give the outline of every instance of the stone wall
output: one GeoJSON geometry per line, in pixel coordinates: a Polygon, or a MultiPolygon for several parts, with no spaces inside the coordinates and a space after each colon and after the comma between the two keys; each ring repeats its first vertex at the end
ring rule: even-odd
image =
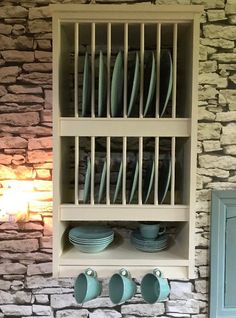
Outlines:
{"type": "MultiPolygon", "coordinates": [[[[198,171],[196,217],[196,279],[189,281],[170,280],[171,293],[168,301],[151,305],[145,304],[139,293],[130,301],[120,306],[113,306],[107,297],[106,287],[101,297],[85,304],[83,308],[75,303],[73,296],[73,279],[51,279],[52,226],[51,181],[52,165],[51,114],[52,76],[51,53],[52,45],[51,22],[48,3],[87,2],[64,0],[2,0],[0,4],[0,94],[0,190],[2,194],[9,180],[17,179],[31,184],[36,192],[35,198],[30,204],[30,220],[26,223],[0,223],[0,317],[52,317],[61,318],[88,317],[92,318],[117,317],[133,318],[138,317],[179,317],[206,318],[208,310],[208,263],[210,198],[212,189],[223,189],[236,188],[236,45],[236,0],[158,0],[157,4],[205,4],[205,10],[201,20],[199,94],[198,171]]],[[[96,0],[110,4],[109,0],[96,0]]]]}

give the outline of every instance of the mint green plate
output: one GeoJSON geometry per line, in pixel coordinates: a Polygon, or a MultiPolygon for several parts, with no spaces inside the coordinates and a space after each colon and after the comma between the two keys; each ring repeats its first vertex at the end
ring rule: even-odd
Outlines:
{"type": "Polygon", "coordinates": [[[89,57],[87,51],[85,55],[84,66],[83,78],[82,97],[82,117],[88,116],[87,115],[89,112],[90,114],[89,107],[90,109],[91,93],[91,76],[90,72],[91,70],[89,57]]]}
{"type": "Polygon", "coordinates": [[[107,76],[104,60],[103,52],[101,51],[100,50],[99,57],[99,68],[98,87],[98,117],[101,117],[105,115],[106,111],[106,80],[107,76]]]}
{"type": "Polygon", "coordinates": [[[164,159],[162,164],[161,166],[159,165],[158,184],[158,203],[161,204],[162,204],[165,198],[170,185],[171,175],[171,159],[169,158],[165,158],[167,159],[164,159]]]}
{"type": "Polygon", "coordinates": [[[118,195],[120,191],[122,180],[123,164],[123,162],[121,161],[118,174],[116,185],[113,199],[113,205],[116,202],[118,195]]]}
{"type": "MultiPolygon", "coordinates": [[[[156,87],[156,66],[154,52],[152,52],[152,63],[151,70],[150,81],[147,98],[146,101],[144,111],[144,116],[146,116],[147,115],[151,105],[152,105],[152,103],[156,87]]],[[[146,80],[145,78],[144,80],[146,80]]]]}
{"type": "Polygon", "coordinates": [[[159,112],[161,118],[164,114],[172,91],[172,84],[173,80],[172,75],[173,71],[172,70],[172,60],[171,56],[170,51],[166,50],[162,53],[160,61],[160,108],[159,112]]]}
{"type": "Polygon", "coordinates": [[[91,162],[89,157],[87,160],[87,168],[85,178],[84,188],[83,203],[87,203],[89,199],[90,192],[91,178],[91,162]]]}
{"type": "Polygon", "coordinates": [[[132,113],[134,105],[135,105],[137,99],[139,88],[140,79],[139,64],[139,56],[138,52],[136,52],[136,56],[134,70],[133,82],[130,99],[129,102],[128,110],[127,114],[129,118],[130,117],[132,113]]]}
{"type": "Polygon", "coordinates": [[[106,182],[107,164],[106,160],[105,159],[103,166],[101,177],[99,189],[98,199],[98,203],[100,203],[102,200],[104,195],[104,191],[106,182]]]}
{"type": "Polygon", "coordinates": [[[134,173],[132,185],[130,195],[129,202],[130,204],[133,200],[134,195],[136,190],[137,190],[138,181],[139,171],[139,164],[138,160],[137,160],[134,173]]]}
{"type": "Polygon", "coordinates": [[[143,203],[146,204],[148,200],[153,186],[155,167],[155,160],[153,160],[151,166],[150,164],[147,170],[147,175],[145,179],[145,183],[144,198],[143,203]]]}
{"type": "Polygon", "coordinates": [[[117,55],[113,71],[112,79],[111,84],[111,116],[113,117],[117,117],[121,116],[122,112],[123,98],[123,85],[124,79],[123,60],[123,56],[121,50],[117,55]]]}

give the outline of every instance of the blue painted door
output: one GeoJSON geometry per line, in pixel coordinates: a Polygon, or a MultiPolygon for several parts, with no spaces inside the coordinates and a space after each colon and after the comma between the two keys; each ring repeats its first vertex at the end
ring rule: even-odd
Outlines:
{"type": "Polygon", "coordinates": [[[214,191],[212,194],[211,235],[211,251],[210,274],[210,318],[236,318],[236,190],[228,190],[226,191],[214,191]]]}
{"type": "Polygon", "coordinates": [[[226,226],[226,236],[225,257],[225,307],[236,307],[236,207],[228,207],[227,209],[226,226]]]}

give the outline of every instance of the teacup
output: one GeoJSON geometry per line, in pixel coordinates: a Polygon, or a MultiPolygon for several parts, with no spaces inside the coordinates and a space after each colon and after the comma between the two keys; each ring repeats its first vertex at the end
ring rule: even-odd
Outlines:
{"type": "Polygon", "coordinates": [[[87,269],[86,269],[84,273],[79,274],[75,282],[74,291],[75,298],[78,303],[83,303],[87,301],[91,300],[97,297],[101,294],[102,288],[102,283],[98,281],[97,277],[97,273],[93,270],[89,268],[87,269]]]}
{"type": "Polygon", "coordinates": [[[154,302],[165,300],[168,296],[170,292],[170,288],[167,279],[163,277],[163,276],[162,272],[158,269],[154,269],[153,273],[149,273],[144,276],[141,282],[141,292],[143,299],[147,302],[151,304],[156,303],[154,302]]]}
{"type": "Polygon", "coordinates": [[[139,225],[140,232],[143,238],[148,239],[152,239],[154,240],[158,236],[164,234],[166,231],[166,227],[164,226],[159,222],[141,222],[139,225]],[[161,229],[162,227],[162,231],[161,229]]]}
{"type": "Polygon", "coordinates": [[[132,279],[130,274],[126,269],[122,269],[118,272],[120,273],[115,273],[111,278],[109,282],[109,296],[111,300],[114,304],[118,304],[124,302],[128,300],[134,296],[137,288],[136,285],[132,279]]]}

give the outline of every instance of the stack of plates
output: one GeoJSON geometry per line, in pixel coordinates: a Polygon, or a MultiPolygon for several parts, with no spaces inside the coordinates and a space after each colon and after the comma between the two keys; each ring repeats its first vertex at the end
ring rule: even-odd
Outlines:
{"type": "Polygon", "coordinates": [[[96,253],[100,252],[106,248],[113,241],[114,237],[114,231],[110,228],[105,226],[101,226],[89,225],[87,226],[80,226],[73,228],[69,231],[69,241],[77,248],[82,252],[89,253],[96,253]]]}
{"type": "Polygon", "coordinates": [[[131,233],[131,243],[139,250],[146,252],[156,252],[160,251],[164,249],[168,246],[168,235],[164,234],[157,237],[156,239],[152,240],[144,238],[142,236],[138,228],[131,233]]]}

